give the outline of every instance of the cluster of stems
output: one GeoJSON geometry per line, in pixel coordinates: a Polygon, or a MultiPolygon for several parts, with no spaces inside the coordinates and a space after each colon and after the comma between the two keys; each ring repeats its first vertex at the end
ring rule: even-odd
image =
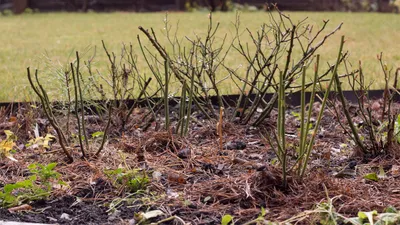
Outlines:
{"type": "Polygon", "coordinates": [[[332,78],[330,79],[324,94],[322,98],[320,98],[321,104],[321,108],[316,119],[314,127],[311,129],[312,106],[317,96],[317,86],[319,74],[319,55],[316,56],[316,60],[314,68],[313,84],[311,87],[311,94],[307,110],[306,103],[306,78],[307,74],[306,71],[307,67],[305,65],[302,69],[301,84],[300,122],[299,141],[299,145],[297,148],[297,157],[295,161],[292,165],[289,165],[288,160],[288,149],[286,145],[286,95],[286,89],[284,72],[282,70],[280,73],[278,93],[278,109],[277,130],[277,134],[274,135],[274,141],[267,136],[267,139],[272,146],[276,146],[275,152],[282,168],[282,184],[284,188],[287,188],[288,183],[287,178],[289,173],[295,168],[297,168],[297,174],[301,180],[302,179],[306,171],[308,163],[314,144],[316,135],[318,132],[326,104],[337,73],[337,69],[341,62],[344,37],[342,37],[336,62],[331,73],[332,73],[332,78]]]}
{"type": "MultiPolygon", "coordinates": [[[[150,42],[155,52],[145,45],[138,34],[137,39],[141,54],[151,73],[149,78],[140,73],[137,64],[137,57],[134,53],[132,45],[123,47],[120,58],[113,52],[109,52],[104,42],[102,42],[109,64],[109,74],[93,73],[91,63],[93,58],[84,63],[89,75],[87,79],[83,76],[78,52],[76,52],[76,61],[70,64],[70,70],[65,73],[65,80],[68,91],[68,117],[67,130],[69,131],[69,113],[74,112],[76,118],[80,150],[83,157],[88,157],[91,148],[85,122],[85,112],[95,101],[85,98],[86,91],[95,90],[104,103],[102,110],[108,112],[108,120],[105,126],[102,143],[96,154],[100,153],[106,141],[107,132],[112,124],[118,125],[123,134],[134,110],[142,103],[147,104],[150,121],[156,119],[159,113],[163,114],[165,121],[164,129],[168,132],[174,130],[182,136],[188,135],[193,107],[195,107],[207,118],[219,123],[220,147],[222,151],[222,109],[229,107],[222,94],[221,85],[225,80],[235,84],[240,93],[232,114],[225,117],[243,124],[258,126],[269,117],[274,107],[278,106],[277,128],[266,138],[274,148],[282,170],[283,187],[287,187],[289,173],[295,170],[300,179],[304,177],[326,105],[336,105],[329,100],[331,88],[335,87],[338,98],[341,103],[348,126],[341,125],[363,152],[377,154],[383,149],[389,149],[395,136],[395,117],[391,106],[396,93],[398,70],[396,71],[393,88],[389,86],[390,72],[382,60],[382,54],[378,57],[385,75],[385,91],[384,102],[380,122],[387,118],[387,142],[379,137],[371,108],[365,102],[367,98],[363,72],[361,66],[358,71],[348,72],[345,59],[348,53],[343,53],[344,38],[341,39],[338,55],[334,64],[320,72],[320,58],[316,53],[334,33],[341,29],[342,23],[330,32],[323,34],[329,21],[324,21],[320,29],[313,31],[313,26],[305,24],[305,20],[295,23],[287,16],[277,9],[274,13],[269,11],[270,23],[264,23],[256,33],[245,28],[245,33],[251,38],[251,43],[243,43],[242,39],[243,33],[240,29],[240,15],[236,17],[234,38],[231,43],[227,43],[227,35],[218,38],[219,23],[214,24],[210,13],[207,30],[203,36],[186,37],[182,40],[172,33],[167,16],[164,22],[167,45],[162,44],[153,29],[148,30],[142,27],[138,28],[150,42]],[[286,95],[293,90],[301,92],[299,142],[295,152],[296,160],[290,163],[286,139],[286,95]],[[360,138],[359,129],[353,123],[340,81],[344,77],[348,77],[351,87],[357,95],[361,116],[371,141],[367,143],[360,138]],[[235,69],[226,62],[226,57],[233,52],[241,57],[242,65],[235,69]],[[321,103],[321,108],[314,123],[312,123],[312,107],[317,98],[321,103]],[[170,105],[173,100],[179,104],[178,117],[174,125],[170,105]],[[307,81],[307,69],[314,65],[312,80],[307,81]],[[346,68],[346,74],[339,76],[338,67],[344,63],[346,68]],[[311,91],[310,101],[306,104],[306,91],[311,91]],[[328,83],[322,92],[317,89],[324,83],[328,83]],[[216,105],[212,104],[211,96],[217,97],[216,105]],[[133,104],[128,105],[128,99],[135,99],[133,104]],[[112,112],[116,112],[118,116],[112,119],[112,112]],[[272,92],[272,98],[265,97],[272,92]]],[[[58,135],[60,144],[66,156],[71,162],[73,158],[68,148],[70,139],[65,134],[54,116],[51,103],[45,89],[40,83],[36,71],[34,81],[28,67],[28,78],[33,89],[40,99],[45,113],[58,135]]],[[[336,113],[340,112],[334,107],[336,113]]]]}
{"type": "MultiPolygon", "coordinates": [[[[29,68],[27,68],[27,74],[30,85],[40,100],[43,110],[51,125],[57,134],[61,148],[68,159],[71,163],[74,159],[69,149],[71,137],[69,124],[70,122],[70,115],[73,110],[76,118],[78,134],[77,133],[81,153],[83,158],[88,158],[88,154],[91,150],[91,146],[89,142],[89,138],[87,132],[85,116],[86,111],[94,100],[85,100],[83,82],[84,78],[83,78],[80,66],[80,57],[78,52],[76,52],[76,59],[75,63],[70,63],[70,70],[65,73],[65,83],[67,90],[67,122],[65,132],[58,119],[54,113],[54,102],[50,100],[46,90],[39,80],[38,75],[38,70],[35,71],[34,79],[33,79],[29,68]],[[72,94],[70,90],[71,85],[70,82],[72,76],[74,101],[72,101],[72,94]],[[72,103],[74,103],[74,107],[72,108],[72,103]]],[[[95,155],[99,155],[103,148],[107,138],[107,132],[111,124],[111,119],[112,107],[109,107],[108,112],[108,120],[104,129],[101,143],[95,154],[95,155]]],[[[87,63],[88,67],[90,69],[90,62],[87,63]]]]}
{"type": "MultiPolygon", "coordinates": [[[[399,134],[395,132],[395,123],[397,120],[398,113],[395,113],[392,106],[393,104],[394,98],[398,93],[397,89],[398,77],[398,68],[394,74],[394,79],[392,76],[392,70],[388,70],[387,65],[383,62],[382,53],[377,57],[383,72],[385,84],[383,99],[383,103],[380,107],[382,113],[378,116],[372,107],[372,99],[368,96],[368,92],[370,89],[370,84],[366,84],[363,69],[360,61],[358,70],[349,73],[348,80],[351,91],[356,97],[357,114],[361,121],[358,126],[354,123],[352,114],[349,109],[349,104],[345,98],[341,83],[337,74],[335,77],[335,81],[337,93],[342,109],[338,109],[334,101],[330,102],[331,107],[337,118],[340,125],[344,130],[345,132],[360,150],[364,157],[374,157],[380,154],[389,152],[396,141],[397,141],[395,137],[399,134]],[[344,114],[347,122],[347,126],[340,120],[342,113],[344,114]],[[393,86],[390,85],[390,80],[393,80],[393,86]],[[366,135],[362,132],[365,131],[366,135]]],[[[346,63],[346,70],[349,70],[346,63]]]]}

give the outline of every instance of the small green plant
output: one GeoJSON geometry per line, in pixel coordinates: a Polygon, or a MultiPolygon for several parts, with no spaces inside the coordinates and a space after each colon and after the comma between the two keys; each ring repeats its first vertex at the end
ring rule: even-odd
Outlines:
{"type": "Polygon", "coordinates": [[[151,180],[149,178],[145,171],[142,171],[133,169],[129,169],[117,168],[119,169],[105,171],[106,175],[111,179],[113,180],[113,184],[117,187],[121,187],[132,193],[134,193],[145,189],[151,180]]]}
{"type": "Polygon", "coordinates": [[[233,216],[232,216],[228,214],[227,214],[223,216],[221,220],[221,225],[223,225],[234,224],[233,220],[233,216]]]}
{"type": "Polygon", "coordinates": [[[93,139],[94,138],[99,138],[104,137],[104,132],[102,131],[98,131],[96,132],[95,132],[91,135],[93,139]]]}
{"type": "Polygon", "coordinates": [[[19,205],[25,202],[34,200],[41,199],[48,196],[48,192],[42,189],[37,187],[34,182],[36,181],[37,177],[34,175],[25,180],[17,182],[13,184],[6,184],[3,189],[0,193],[0,205],[3,207],[11,207],[19,205]]]}
{"type": "Polygon", "coordinates": [[[28,166],[29,171],[33,174],[26,179],[22,181],[17,182],[13,184],[6,184],[0,192],[0,206],[5,207],[11,207],[30,202],[31,201],[43,199],[47,198],[51,193],[52,187],[52,182],[56,181],[60,184],[66,184],[59,180],[61,175],[53,170],[57,164],[55,163],[51,163],[45,166],[40,164],[32,164],[28,166]],[[38,185],[38,181],[40,182],[38,185]]]}
{"type": "MultiPolygon", "coordinates": [[[[57,163],[50,163],[47,165],[43,165],[39,163],[33,163],[28,166],[29,171],[33,174],[39,177],[42,183],[43,184],[48,187],[50,188],[51,187],[50,185],[51,181],[56,180],[57,180],[60,178],[61,174],[55,171],[54,170],[54,169],[57,165],[57,163]]],[[[63,182],[58,182],[61,183],[63,182]]]]}

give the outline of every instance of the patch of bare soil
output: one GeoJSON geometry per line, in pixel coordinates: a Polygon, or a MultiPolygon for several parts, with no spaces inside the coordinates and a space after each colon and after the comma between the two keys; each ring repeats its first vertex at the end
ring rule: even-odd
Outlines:
{"type": "MultiPolygon", "coordinates": [[[[28,164],[36,162],[44,164],[58,162],[57,171],[62,174],[62,180],[68,184],[67,188],[55,188],[50,199],[27,203],[32,206],[32,210],[25,212],[11,213],[6,209],[0,209],[0,220],[69,224],[130,224],[136,213],[159,209],[165,213],[164,217],[175,216],[190,224],[220,224],[222,215],[231,214],[239,224],[258,217],[262,207],[266,209],[266,218],[273,221],[282,221],[306,210],[312,209],[317,204],[330,198],[337,197],[334,203],[336,210],[344,215],[355,216],[358,211],[382,210],[389,205],[400,208],[400,180],[399,161],[393,157],[380,157],[368,160],[359,157],[333,114],[326,111],[313,151],[309,165],[309,172],[302,181],[293,176],[289,177],[289,189],[282,188],[281,170],[276,166],[274,149],[259,134],[269,135],[268,131],[275,126],[275,112],[261,127],[256,127],[225,121],[223,125],[223,149],[220,148],[215,122],[194,118],[189,135],[183,138],[159,128],[160,124],[153,122],[143,130],[140,125],[130,124],[122,136],[114,136],[98,158],[81,159],[78,146],[73,151],[75,162],[67,164],[56,142],[50,151],[42,151],[20,147],[14,155],[18,162],[4,160],[0,161],[0,187],[23,179],[29,175],[26,169],[28,164]],[[114,186],[112,177],[106,175],[105,171],[122,167],[137,168],[149,175],[151,182],[145,189],[133,194],[120,187],[114,186]],[[377,170],[382,167],[386,177],[376,182],[364,179],[363,175],[377,170]]],[[[295,147],[298,142],[297,130],[300,122],[290,111],[287,116],[288,126],[286,133],[292,158],[295,159],[295,147]]],[[[303,224],[313,224],[313,217],[303,220],[303,224]]]]}
{"type": "Polygon", "coordinates": [[[24,221],[44,223],[74,224],[95,224],[106,223],[108,222],[107,218],[106,208],[92,203],[93,202],[82,202],[77,204],[73,204],[76,202],[76,198],[72,196],[66,196],[50,201],[37,201],[30,205],[35,209],[31,212],[21,213],[11,213],[6,209],[1,209],[0,211],[2,220],[17,221],[24,221]]]}

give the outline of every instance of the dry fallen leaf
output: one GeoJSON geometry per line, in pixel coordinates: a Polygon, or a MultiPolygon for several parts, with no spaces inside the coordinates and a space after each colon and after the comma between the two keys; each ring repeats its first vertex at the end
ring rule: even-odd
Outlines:
{"type": "Polygon", "coordinates": [[[168,180],[171,182],[173,182],[181,184],[185,184],[186,183],[186,179],[182,176],[184,175],[169,173],[168,176],[168,180]]]}
{"type": "Polygon", "coordinates": [[[398,165],[393,165],[391,169],[391,170],[392,175],[396,176],[394,175],[399,175],[400,173],[400,166],[398,165]]]}
{"type": "Polygon", "coordinates": [[[13,207],[8,209],[9,212],[12,213],[22,211],[28,211],[32,210],[32,206],[31,206],[27,204],[24,204],[19,206],[13,207]]]}

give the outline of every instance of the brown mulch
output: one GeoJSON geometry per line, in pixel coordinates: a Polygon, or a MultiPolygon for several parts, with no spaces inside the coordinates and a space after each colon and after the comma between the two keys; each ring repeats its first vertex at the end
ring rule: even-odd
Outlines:
{"type": "MultiPolygon", "coordinates": [[[[145,132],[134,126],[121,137],[113,137],[98,158],[81,159],[78,147],[71,149],[76,160],[68,165],[56,142],[50,151],[20,147],[14,155],[18,162],[6,160],[0,161],[0,186],[22,180],[29,175],[27,165],[34,163],[47,164],[51,162],[58,162],[56,170],[62,174],[62,180],[69,185],[65,188],[56,188],[49,201],[32,203],[34,213],[11,214],[3,208],[0,212],[0,219],[18,220],[32,222],[55,222],[48,218],[55,218],[59,223],[74,224],[86,223],[99,224],[124,224],[134,217],[135,212],[159,209],[169,215],[174,215],[191,224],[218,224],[224,214],[230,214],[240,223],[256,218],[260,215],[261,207],[266,209],[266,219],[274,221],[283,221],[306,210],[312,209],[319,203],[335,197],[334,204],[336,211],[346,216],[356,216],[358,211],[382,210],[390,205],[400,209],[400,185],[399,174],[393,168],[400,164],[396,158],[380,158],[367,162],[354,157],[353,150],[340,127],[333,123],[334,119],[328,112],[322,122],[323,133],[317,138],[309,168],[309,172],[302,181],[293,176],[289,177],[289,185],[287,189],[282,188],[281,170],[274,165],[275,153],[267,141],[260,137],[260,133],[264,134],[273,124],[274,119],[269,120],[260,128],[237,124],[226,121],[223,127],[223,144],[241,142],[246,144],[245,149],[220,149],[215,123],[208,121],[193,126],[189,135],[183,138],[169,132],[159,130],[152,126],[145,132]],[[129,193],[113,185],[113,179],[106,175],[104,171],[124,167],[145,171],[151,179],[151,183],[146,190],[125,200],[129,193]],[[357,161],[357,176],[340,178],[334,176],[336,169],[345,165],[352,161],[357,161]],[[376,182],[366,180],[362,176],[378,167],[384,168],[387,177],[376,182]],[[110,219],[113,215],[108,204],[116,199],[125,199],[119,208],[122,213],[110,219]],[[79,219],[68,221],[58,219],[61,207],[71,209],[69,213],[79,219]],[[98,211],[86,217],[77,211],[98,211]],[[41,212],[44,216],[33,216],[47,205],[52,207],[41,212]],[[334,150],[342,147],[339,154],[334,150]],[[348,145],[346,150],[341,144],[348,145]]],[[[296,144],[296,123],[292,122],[288,130],[294,133],[287,137],[289,143],[296,144]]],[[[304,224],[311,223],[313,218],[309,218],[304,224]]]]}

